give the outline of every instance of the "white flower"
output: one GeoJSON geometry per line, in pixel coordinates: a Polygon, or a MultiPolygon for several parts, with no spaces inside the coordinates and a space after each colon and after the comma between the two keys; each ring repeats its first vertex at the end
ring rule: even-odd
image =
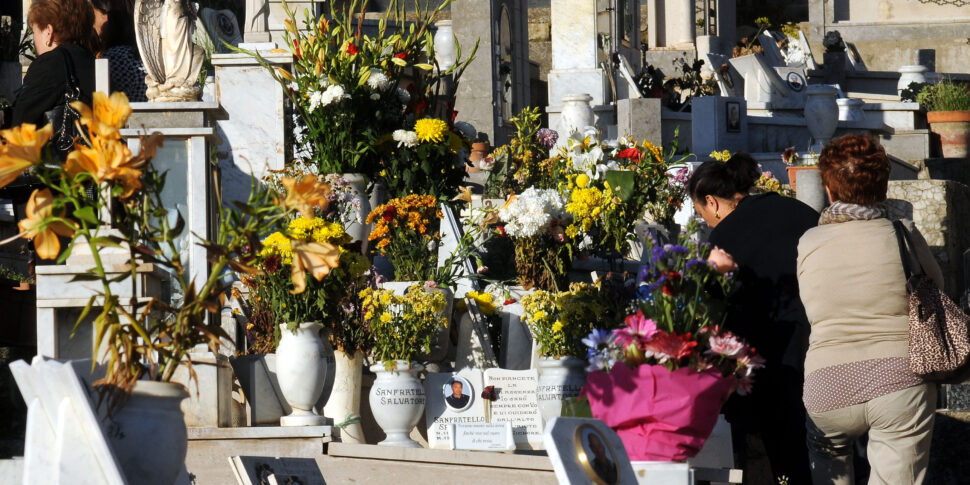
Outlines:
{"type": "Polygon", "coordinates": [[[392,136],[393,140],[398,142],[398,147],[402,147],[402,146],[410,148],[416,146],[418,143],[418,138],[416,132],[400,129],[393,131],[392,136]]]}
{"type": "Polygon", "coordinates": [[[380,99],[380,94],[375,92],[376,93],[373,93],[369,96],[371,100],[372,100],[376,101],[380,99]]]}
{"type": "Polygon", "coordinates": [[[405,88],[398,87],[396,89],[396,93],[399,99],[402,104],[407,104],[410,100],[411,97],[405,88]]]}
{"type": "Polygon", "coordinates": [[[530,187],[508,204],[499,210],[499,218],[506,222],[505,232],[513,237],[531,237],[539,234],[546,230],[553,219],[558,219],[562,217],[564,205],[561,195],[554,189],[538,189],[530,187]]]}
{"type": "Polygon", "coordinates": [[[368,86],[375,91],[383,91],[387,89],[390,84],[388,76],[378,69],[371,69],[367,82],[368,86]]]}
{"type": "Polygon", "coordinates": [[[313,91],[311,94],[309,99],[310,103],[310,112],[315,111],[321,105],[323,93],[319,91],[313,91]]]}
{"type": "Polygon", "coordinates": [[[350,99],[350,95],[346,93],[343,87],[337,84],[328,86],[326,90],[322,94],[322,98],[320,104],[322,106],[326,106],[335,102],[338,102],[343,99],[350,99]]]}
{"type": "Polygon", "coordinates": [[[319,79],[319,83],[318,83],[321,88],[325,88],[329,86],[330,85],[329,80],[328,78],[324,76],[319,79]]]}
{"type": "Polygon", "coordinates": [[[790,36],[787,48],[782,53],[783,57],[787,65],[791,67],[797,67],[804,66],[807,61],[807,54],[802,50],[799,39],[790,36]]]}

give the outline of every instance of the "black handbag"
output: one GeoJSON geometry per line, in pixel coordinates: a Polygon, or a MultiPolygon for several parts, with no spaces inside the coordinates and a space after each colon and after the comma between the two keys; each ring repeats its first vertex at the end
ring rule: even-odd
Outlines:
{"type": "Polygon", "coordinates": [[[64,59],[66,75],[65,87],[61,102],[45,113],[45,119],[53,126],[53,134],[49,142],[56,157],[60,160],[64,160],[66,156],[73,148],[75,140],[79,136],[78,129],[78,122],[81,114],[70,105],[72,103],[80,100],[80,87],[70,55],[63,49],[58,49],[64,59]]]}

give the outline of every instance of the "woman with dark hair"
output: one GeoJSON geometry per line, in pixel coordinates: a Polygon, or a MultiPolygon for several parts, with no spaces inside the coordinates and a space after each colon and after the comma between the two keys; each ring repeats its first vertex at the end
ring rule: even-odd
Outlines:
{"type": "Polygon", "coordinates": [[[733,396],[725,407],[725,415],[732,425],[738,462],[745,462],[746,434],[761,434],[775,478],[786,476],[790,485],[810,483],[810,472],[806,444],[805,411],[801,401],[802,365],[808,338],[808,323],[799,297],[795,271],[798,239],[808,230],[816,225],[819,214],[805,204],[773,192],[749,195],[760,175],[757,163],[748,153],[734,154],[727,162],[709,161],[696,168],[687,185],[696,211],[712,229],[708,241],[731,256],[736,267],[722,268],[734,271],[740,288],[731,297],[726,327],[749,341],[766,360],[765,367],[756,374],[753,388],[747,396],[733,396]]]}
{"type": "MultiPolygon", "coordinates": [[[[798,280],[811,331],[805,364],[804,401],[809,417],[809,447],[815,484],[851,484],[853,480],[852,444],[857,437],[868,434],[867,456],[871,467],[869,483],[902,485],[922,483],[928,464],[937,388],[909,371],[909,307],[901,255],[893,222],[888,219],[885,204],[891,167],[884,149],[868,136],[856,134],[834,139],[821,151],[819,166],[822,179],[832,204],[823,211],[817,227],[806,232],[798,245],[798,280]]],[[[907,256],[913,269],[917,263],[942,288],[942,274],[924,239],[909,221],[901,221],[914,246],[907,256]]]]}
{"type": "Polygon", "coordinates": [[[147,74],[136,45],[132,5],[130,0],[91,0],[94,8],[94,28],[100,39],[101,51],[98,56],[109,60],[109,78],[111,91],[123,91],[132,102],[147,102],[145,78],[147,74]]]}
{"type": "Polygon", "coordinates": [[[79,89],[79,100],[91,104],[91,95],[94,90],[94,56],[91,50],[97,43],[93,30],[93,10],[88,0],[33,0],[28,11],[27,20],[32,32],[37,57],[30,65],[24,78],[23,85],[12,105],[12,127],[28,122],[40,126],[48,124],[45,113],[59,106],[64,100],[69,77],[72,73],[79,89]]]}

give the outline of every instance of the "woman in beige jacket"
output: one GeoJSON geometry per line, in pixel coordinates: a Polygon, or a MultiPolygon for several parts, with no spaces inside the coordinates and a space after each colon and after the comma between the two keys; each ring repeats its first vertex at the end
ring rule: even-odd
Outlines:
{"type": "MultiPolygon", "coordinates": [[[[867,455],[871,466],[870,483],[901,485],[922,483],[928,462],[937,390],[935,384],[923,381],[908,370],[908,302],[902,265],[895,230],[884,205],[891,165],[882,147],[865,135],[848,135],[831,141],[820,154],[819,168],[832,205],[823,211],[818,227],[808,230],[799,241],[797,272],[800,294],[812,328],[806,357],[803,399],[809,416],[809,446],[814,484],[853,484],[852,445],[856,438],[868,433],[867,455]]],[[[911,266],[919,262],[930,277],[942,287],[942,274],[924,239],[910,223],[906,223],[916,250],[911,266]]]]}

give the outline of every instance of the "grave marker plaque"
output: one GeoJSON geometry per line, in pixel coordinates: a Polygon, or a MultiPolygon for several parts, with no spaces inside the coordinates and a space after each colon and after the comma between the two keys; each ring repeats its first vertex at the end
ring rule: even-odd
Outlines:
{"type": "Polygon", "coordinates": [[[490,423],[507,422],[511,423],[516,448],[534,450],[543,448],[542,434],[543,430],[542,418],[539,411],[538,394],[538,372],[534,369],[517,371],[494,368],[485,370],[485,386],[495,386],[496,399],[490,402],[490,423]]]}
{"type": "Polygon", "coordinates": [[[452,425],[473,423],[482,424],[487,422],[485,404],[481,396],[483,381],[481,369],[467,368],[453,373],[428,373],[424,382],[426,399],[425,413],[426,415],[428,444],[431,448],[450,449],[452,441],[452,425]],[[456,398],[455,393],[461,396],[456,398]]]}

